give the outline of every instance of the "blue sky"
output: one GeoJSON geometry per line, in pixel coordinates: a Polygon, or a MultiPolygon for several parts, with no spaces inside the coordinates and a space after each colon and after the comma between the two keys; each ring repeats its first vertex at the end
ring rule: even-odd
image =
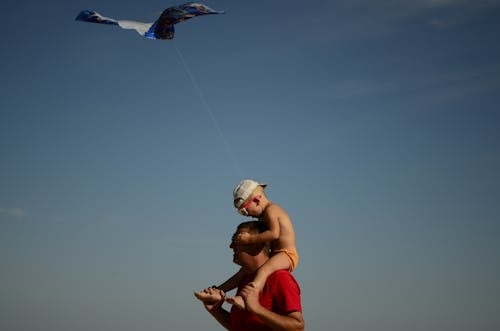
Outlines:
{"type": "Polygon", "coordinates": [[[174,41],[147,41],[133,31],[73,21],[80,10],[93,9],[110,18],[151,21],[174,1],[52,1],[48,3],[28,0],[6,4],[1,25],[0,154],[0,329],[5,330],[103,330],[221,330],[192,296],[193,291],[226,279],[236,270],[227,244],[236,225],[243,220],[232,208],[231,190],[242,177],[268,182],[269,197],[289,210],[296,228],[301,262],[294,273],[301,285],[307,330],[416,330],[499,330],[500,262],[500,153],[500,45],[498,41],[500,0],[310,1],[208,1],[204,3],[227,14],[197,18],[177,25],[174,41]]]}

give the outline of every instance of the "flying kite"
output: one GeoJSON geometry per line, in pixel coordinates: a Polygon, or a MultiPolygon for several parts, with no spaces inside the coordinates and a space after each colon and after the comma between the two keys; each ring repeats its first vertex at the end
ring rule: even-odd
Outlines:
{"type": "Polygon", "coordinates": [[[104,24],[113,25],[117,25],[124,29],[134,29],[141,35],[149,39],[174,39],[174,25],[194,17],[199,16],[213,14],[221,14],[225,12],[221,11],[216,11],[203,4],[192,2],[170,7],[164,10],[158,19],[152,23],[148,23],[126,20],[117,20],[103,16],[95,11],[89,10],[82,10],[74,20],[80,21],[104,24]]]}

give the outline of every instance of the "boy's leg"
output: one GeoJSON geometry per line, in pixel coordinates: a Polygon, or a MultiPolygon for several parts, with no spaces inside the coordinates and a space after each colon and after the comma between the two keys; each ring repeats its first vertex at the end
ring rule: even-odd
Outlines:
{"type": "Polygon", "coordinates": [[[255,287],[262,290],[268,277],[273,273],[278,270],[291,270],[291,263],[290,259],[287,254],[283,252],[279,252],[271,256],[270,259],[259,268],[253,281],[255,287]]]}
{"type": "Polygon", "coordinates": [[[240,270],[221,285],[219,286],[213,286],[203,290],[194,293],[195,297],[204,302],[215,302],[221,300],[221,298],[225,298],[225,293],[237,287],[245,275],[246,273],[240,267],[240,270]],[[217,292],[221,291],[223,295],[222,296],[217,292]]]}
{"type": "Polygon", "coordinates": [[[241,309],[245,309],[245,303],[242,296],[237,295],[235,296],[226,298],[225,301],[232,305],[233,305],[241,309]]]}
{"type": "MultiPolygon", "coordinates": [[[[258,269],[255,277],[252,283],[250,283],[261,291],[263,289],[267,279],[267,277],[277,270],[289,270],[291,265],[290,258],[284,252],[280,252],[275,254],[258,269]]],[[[245,308],[245,303],[242,297],[238,295],[226,298],[226,302],[227,302],[240,308],[243,309],[245,308]]]]}
{"type": "Polygon", "coordinates": [[[229,279],[219,286],[216,287],[224,292],[228,292],[238,287],[239,283],[241,282],[243,278],[246,274],[243,269],[239,268],[241,269],[235,274],[229,278],[229,279]]]}

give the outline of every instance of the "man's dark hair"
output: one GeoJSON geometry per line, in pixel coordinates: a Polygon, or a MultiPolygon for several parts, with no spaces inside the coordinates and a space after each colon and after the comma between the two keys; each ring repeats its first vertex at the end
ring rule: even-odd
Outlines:
{"type": "Polygon", "coordinates": [[[265,223],[261,221],[251,220],[253,221],[248,221],[240,223],[236,229],[247,228],[249,229],[251,233],[261,233],[267,230],[268,229],[265,223]]]}

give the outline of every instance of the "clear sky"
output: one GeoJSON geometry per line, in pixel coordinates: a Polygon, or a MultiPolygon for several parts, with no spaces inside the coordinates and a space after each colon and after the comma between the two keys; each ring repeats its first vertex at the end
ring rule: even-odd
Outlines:
{"type": "Polygon", "coordinates": [[[295,224],[301,261],[294,274],[301,284],[307,330],[379,331],[491,331],[500,329],[500,41],[500,0],[436,0],[208,1],[204,3],[227,14],[196,18],[176,26],[175,41],[153,41],[117,27],[73,21],[80,10],[93,9],[111,18],[153,21],[165,7],[180,3],[159,0],[43,1],[26,0],[4,3],[1,23],[0,160],[0,329],[8,331],[101,331],[220,330],[191,292],[222,281],[237,270],[228,243],[236,225],[243,220],[232,207],[232,189],[240,179],[248,177],[269,183],[268,196],[288,210],[295,224]]]}

